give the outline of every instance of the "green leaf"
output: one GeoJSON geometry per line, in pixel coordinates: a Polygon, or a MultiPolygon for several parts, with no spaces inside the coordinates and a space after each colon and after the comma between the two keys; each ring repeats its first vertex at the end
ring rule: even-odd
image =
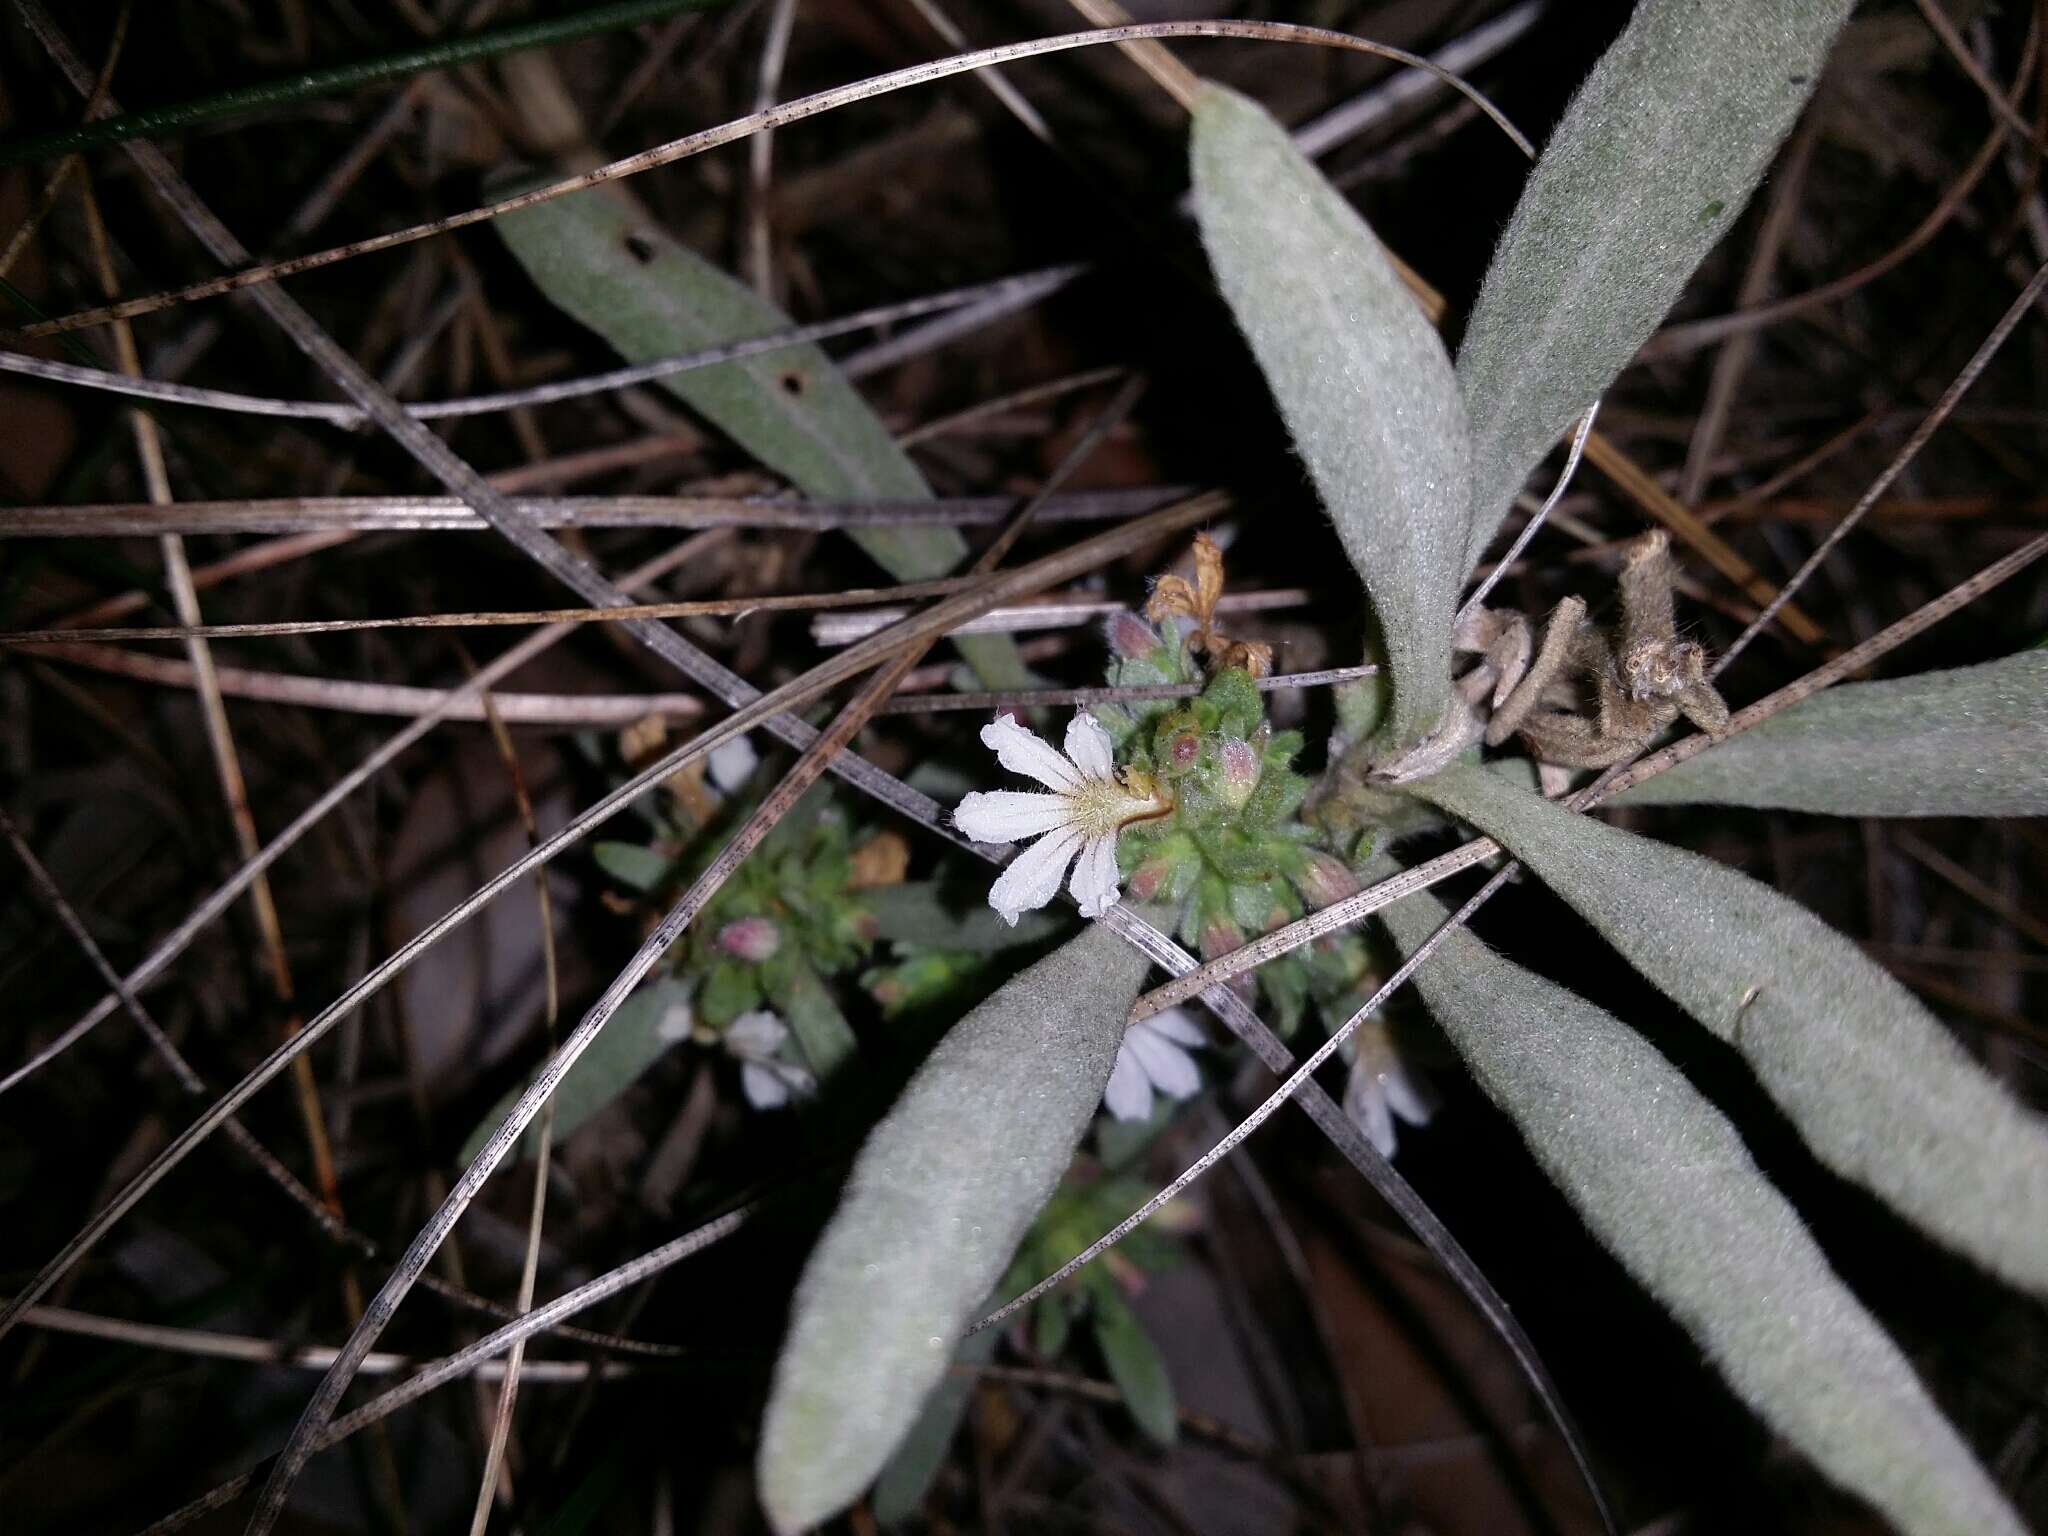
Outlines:
{"type": "Polygon", "coordinates": [[[2022,817],[2048,814],[2048,651],[2027,651],[1990,663],[1887,681],[1847,684],[1826,690],[1625,792],[1616,804],[1713,803],[1856,816],[1943,816],[2022,817]]]}
{"type": "Polygon", "coordinates": [[[1613,381],[1671,307],[1700,262],[1735,222],[1807,98],[1854,0],[1640,0],[1628,26],[1582,85],[1533,171],[1485,278],[1456,367],[1472,429],[1471,513],[1465,561],[1476,564],[1533,467],[1613,381]]]}
{"type": "MultiPolygon", "coordinates": [[[[917,1513],[943,1465],[977,1384],[972,1376],[957,1369],[949,1371],[927,1400],[920,1415],[877,1478],[871,1503],[875,1519],[883,1526],[897,1525],[917,1513]]],[[[1001,1333],[991,1328],[961,1340],[954,1353],[953,1366],[978,1366],[990,1360],[1001,1333]]]]}
{"type": "MultiPolygon", "coordinates": [[[[557,1145],[620,1095],[677,1042],[677,1034],[663,1035],[663,1024],[677,1008],[688,1010],[690,995],[688,984],[665,976],[642,987],[628,997],[559,1084],[551,1100],[554,1111],[553,1139],[557,1145]]],[[[524,1081],[504,1095],[470,1135],[458,1156],[463,1165],[472,1162],[529,1085],[524,1081]]],[[[540,1127],[538,1118],[526,1129],[513,1155],[517,1159],[538,1155],[540,1127]]]]}
{"type": "MultiPolygon", "coordinates": [[[[1761,1175],[1733,1125],[1659,1053],[1624,1023],[1566,990],[1501,958],[1466,932],[1448,934],[1413,980],[1491,1100],[1515,1122],[1533,1155],[1606,1247],[1688,1329],[1740,1397],[1838,1483],[1867,1499],[1910,1536],[2022,1531],[2014,1514],[1927,1394],[1904,1356],[1833,1271],[1795,1210],[1761,1175]]],[[[1417,894],[1379,914],[1404,951],[1412,954],[1448,916],[1441,904],[1417,894]]]]}
{"type": "MultiPolygon", "coordinates": [[[[506,214],[492,224],[549,302],[603,337],[628,363],[641,363],[788,330],[793,322],[751,289],[666,234],[623,189],[601,187],[506,214]]],[[[661,379],[658,383],[811,498],[927,499],[929,486],[877,416],[819,346],[803,345],[661,379]]],[[[892,576],[906,582],[942,577],[963,562],[968,546],[957,529],[932,527],[850,528],[850,536],[892,576]]],[[[989,689],[1035,686],[1010,636],[966,637],[956,642],[989,689]]]]}
{"type": "Polygon", "coordinates": [[[829,990],[808,962],[794,956],[788,972],[770,991],[770,1001],[790,1028],[807,1064],[818,1081],[823,1082],[857,1049],[855,1037],[829,990]]]}
{"type": "Polygon", "coordinates": [[[798,1285],[765,1419],[757,1472],[764,1506],[777,1532],[801,1531],[846,1508],[879,1471],[911,1427],[980,1301],[995,1287],[1017,1245],[1059,1182],[1097,1106],[1148,962],[1105,927],[1093,926],[1007,983],[949,1031],[863,1145],[841,1200],[798,1285]]]}
{"type": "Polygon", "coordinates": [[[1799,904],[1721,864],[1581,817],[1481,769],[1459,766],[1416,785],[1417,792],[1496,838],[1580,913],[1649,980],[1718,1036],[1735,1046],[1823,1163],[1880,1195],[1924,1229],[2014,1283],[2048,1295],[2048,1124],[2019,1106],[1900,984],[1799,904]]]}
{"type": "Polygon", "coordinates": [[[671,860],[652,849],[641,845],[616,841],[599,841],[592,845],[592,857],[602,871],[615,880],[637,891],[646,892],[657,888],[668,875],[672,866],[671,860]]]}
{"type": "Polygon", "coordinates": [[[1468,448],[1464,408],[1442,343],[1368,226],[1259,105],[1213,84],[1205,88],[1195,108],[1191,152],[1195,210],[1216,280],[1243,330],[1347,553],[1363,579],[1380,629],[1394,688],[1391,714],[1381,729],[1385,755],[1413,744],[1434,729],[1449,704],[1451,616],[1465,571],[1468,448]]]}
{"type": "Polygon", "coordinates": [[[1170,1448],[1177,1438],[1178,1410],[1172,1383],[1159,1351],[1124,1298],[1110,1282],[1092,1289],[1092,1325],[1106,1365],[1138,1427],[1155,1443],[1170,1448]]]}
{"type": "Polygon", "coordinates": [[[876,921],[876,938],[928,948],[988,954],[1039,944],[1071,926],[1071,919],[1061,911],[1046,909],[1024,913],[1012,928],[987,903],[985,890],[957,897],[935,882],[908,882],[862,890],[860,899],[876,921]]]}

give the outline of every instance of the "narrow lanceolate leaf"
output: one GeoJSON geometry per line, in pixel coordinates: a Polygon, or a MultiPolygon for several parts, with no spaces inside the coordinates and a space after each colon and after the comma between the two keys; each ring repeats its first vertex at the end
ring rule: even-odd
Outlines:
{"type": "MultiPolygon", "coordinates": [[[[605,339],[629,363],[646,362],[790,329],[792,321],[748,287],[667,235],[621,188],[599,188],[507,214],[493,226],[549,301],[605,339]]],[[[665,378],[659,386],[707,418],[753,456],[813,498],[924,499],[932,493],[914,464],[820,347],[807,344],[665,378]]],[[[963,561],[968,546],[957,530],[943,527],[851,528],[850,535],[898,581],[922,581],[950,573],[963,561]]],[[[988,687],[1008,690],[1032,685],[1010,636],[974,636],[958,642],[988,687]]]]}
{"type": "MultiPolygon", "coordinates": [[[[1908,1536],[2020,1532],[2023,1527],[1926,1393],[1905,1358],[1834,1272],[1793,1208],[1758,1171],[1736,1130],[1662,1055],[1622,1022],[1559,986],[1512,964],[1463,931],[1450,934],[1415,976],[1415,985],[1489,1097],[1515,1122],[1536,1159],[1610,1251],[1692,1334],[1741,1398],[1834,1480],[1871,1502],[1908,1536]]],[[[1412,954],[1445,919],[1446,910],[1427,896],[1410,896],[1380,914],[1402,948],[1412,954]]]]}
{"type": "Polygon", "coordinates": [[[806,960],[799,956],[770,992],[770,1002],[780,1012],[792,1032],[810,1070],[821,1081],[827,1079],[858,1049],[855,1036],[823,980],[806,960]]]}
{"type": "MultiPolygon", "coordinates": [[[[666,977],[642,986],[618,1006],[609,1023],[557,1087],[551,1101],[554,1112],[553,1136],[557,1145],[625,1091],[688,1032],[690,989],[685,983],[666,977]]],[[[458,1156],[462,1164],[472,1163],[526,1089],[524,1081],[501,1098],[470,1135],[458,1156]]],[[[540,1138],[539,1118],[528,1126],[513,1156],[520,1158],[537,1156],[540,1138]]]]}
{"type": "Polygon", "coordinates": [[[1496,838],[1587,919],[1648,979],[1741,1054],[1823,1163],[1876,1192],[1923,1228],[2011,1282],[2048,1295],[2048,1123],[2019,1106],[1902,986],[1801,905],[1719,863],[1581,817],[1481,769],[1458,766],[1416,786],[1417,792],[1496,838]]]}
{"type": "Polygon", "coordinates": [[[1853,816],[2027,817],[2048,814],[2048,651],[2032,650],[1982,665],[1828,689],[1629,790],[1616,801],[1629,804],[1713,803],[1853,816]]]}
{"type": "Polygon", "coordinates": [[[1441,342],[1368,226],[1259,105],[1213,84],[1203,90],[1194,114],[1191,155],[1195,206],[1209,260],[1352,562],[1363,578],[1383,640],[1395,690],[1391,718],[1381,726],[1382,756],[1415,744],[1439,722],[1449,701],[1451,619],[1466,562],[1467,432],[1457,384],[1441,342]]]}
{"type": "Polygon", "coordinates": [[[1136,1423],[1148,1437],[1161,1446],[1171,1447],[1176,1441],[1179,1421],[1176,1396],[1164,1359],[1127,1301],[1111,1285],[1095,1287],[1092,1296],[1094,1333],[1108,1369],[1136,1423]]]}
{"type": "Polygon", "coordinates": [[[757,1466],[764,1508],[779,1533],[807,1529],[849,1505],[887,1462],[941,1378],[960,1335],[1002,1274],[1024,1232],[1056,1187],[1095,1112],[1147,961],[1104,926],[1095,925],[1009,982],[952,1028],[868,1139],[796,1291],[790,1329],[777,1364],[757,1466]]]}
{"type": "Polygon", "coordinates": [[[1640,0],[1629,25],[1582,86],[1535,167],[1486,275],[1458,360],[1458,375],[1471,420],[1473,447],[1468,561],[1478,561],[1524,480],[1575,419],[1605,391],[1673,304],[1702,259],[1732,226],[1813,88],[1833,38],[1852,9],[1854,0],[1640,0]]]}

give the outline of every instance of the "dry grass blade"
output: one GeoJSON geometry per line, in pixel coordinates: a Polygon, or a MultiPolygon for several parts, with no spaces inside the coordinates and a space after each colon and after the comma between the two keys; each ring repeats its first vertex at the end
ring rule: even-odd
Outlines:
{"type": "MultiPolygon", "coordinates": [[[[153,312],[183,302],[267,285],[288,276],[474,225],[513,211],[694,156],[708,150],[878,96],[962,74],[1075,48],[1176,38],[1230,38],[1315,46],[1371,54],[1430,72],[1467,97],[1531,157],[1534,148],[1497,110],[1460,78],[1418,55],[1322,28],[1261,22],[1192,21],[1124,25],[1000,46],[929,63],[910,66],[843,87],[816,93],[596,168],[585,173],[460,214],[320,252],[246,269],[167,293],[77,313],[23,328],[24,337],[58,334],[153,312]]],[[[42,37],[52,35],[34,21],[41,0],[27,0],[29,21],[42,37]]],[[[246,264],[248,253],[222,259],[246,264]]],[[[67,69],[84,88],[83,71],[67,69]]]]}

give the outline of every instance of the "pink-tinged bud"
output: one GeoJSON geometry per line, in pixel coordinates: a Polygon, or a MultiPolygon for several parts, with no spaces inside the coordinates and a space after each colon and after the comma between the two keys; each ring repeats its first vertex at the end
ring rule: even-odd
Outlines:
{"type": "Polygon", "coordinates": [[[759,964],[769,959],[779,950],[780,936],[776,923],[765,917],[749,917],[733,921],[720,930],[715,941],[718,948],[727,955],[745,962],[759,964]]]}
{"type": "Polygon", "coordinates": [[[1130,896],[1139,901],[1150,901],[1156,898],[1166,886],[1173,872],[1172,861],[1162,856],[1149,859],[1140,864],[1127,883],[1127,889],[1130,896]]]}
{"type": "Polygon", "coordinates": [[[1304,855],[1304,867],[1294,875],[1294,882],[1305,900],[1318,910],[1355,895],[1360,888],[1355,876],[1339,859],[1327,853],[1311,850],[1304,855]]]}
{"type": "Polygon", "coordinates": [[[1217,791],[1221,799],[1233,810],[1240,810],[1249,801],[1259,782],[1261,767],[1258,756],[1248,741],[1227,736],[1221,743],[1217,791]]]}
{"type": "Polygon", "coordinates": [[[1122,612],[1111,618],[1108,627],[1108,640],[1113,652],[1126,659],[1141,660],[1151,657],[1162,645],[1161,637],[1148,625],[1132,612],[1122,612]]]}
{"type": "Polygon", "coordinates": [[[1204,960],[1212,960],[1242,947],[1245,942],[1244,932],[1228,919],[1216,918],[1204,924],[1199,935],[1199,947],[1204,960]]]}
{"type": "Polygon", "coordinates": [[[1191,769],[1199,757],[1200,739],[1196,733],[1188,730],[1174,737],[1170,746],[1171,759],[1175,767],[1181,769],[1191,769]]]}

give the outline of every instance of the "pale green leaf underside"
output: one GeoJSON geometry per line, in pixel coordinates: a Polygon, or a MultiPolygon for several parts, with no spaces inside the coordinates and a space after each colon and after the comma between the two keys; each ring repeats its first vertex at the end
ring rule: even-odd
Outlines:
{"type": "Polygon", "coordinates": [[[1383,756],[1415,743],[1437,725],[1449,699],[1451,619],[1466,563],[1467,432],[1457,384],[1441,341],[1367,225],[1258,104],[1213,84],[1204,89],[1194,113],[1191,154],[1195,209],[1214,275],[1253,351],[1317,491],[1366,587],[1383,639],[1394,685],[1392,716],[1382,728],[1383,756]]]}
{"type": "MultiPolygon", "coordinates": [[[[1741,1398],[1836,1481],[1870,1501],[1910,1536],[2022,1532],[2018,1520],[1925,1392],[1906,1359],[1832,1270],[1796,1212],[1759,1172],[1733,1125],[1661,1055],[1626,1024],[1566,990],[1511,963],[1462,930],[1449,935],[1415,976],[1415,985],[1491,1100],[1514,1120],[1536,1159],[1611,1253],[1689,1330],[1741,1398]]],[[[1445,909],[1426,895],[1405,898],[1380,914],[1404,951],[1412,953],[1446,919],[1445,909]]]]}
{"type": "Polygon", "coordinates": [[[1852,816],[1893,817],[1937,816],[2024,817],[2048,814],[2048,651],[2030,650],[1991,663],[1885,681],[1841,685],[1822,692],[1627,791],[1616,804],[1712,803],[1852,816]]]}
{"type": "Polygon", "coordinates": [[[1640,0],[1628,26],[1583,84],[1536,165],[1485,277],[1456,366],[1472,428],[1471,505],[1466,561],[1477,562],[1533,467],[1616,377],[1671,307],[1700,262],[1733,224],[1811,91],[1833,38],[1853,7],[1853,0],[1640,0]]]}
{"type": "Polygon", "coordinates": [[[2048,1295],[2048,1124],[2019,1106],[1900,984],[1797,902],[1711,860],[1576,815],[1483,769],[1457,766],[1415,786],[1417,792],[1496,838],[1584,917],[1649,980],[1741,1054],[1823,1163],[1880,1195],[1925,1229],[2011,1282],[2048,1295]]]}
{"type": "MultiPolygon", "coordinates": [[[[549,301],[602,337],[631,364],[789,330],[792,321],[751,289],[669,236],[616,188],[598,188],[506,214],[492,225],[549,301]]],[[[663,379],[660,386],[712,422],[749,453],[813,498],[926,499],[931,493],[923,477],[865,401],[819,346],[805,345],[663,379]]],[[[903,582],[947,575],[963,561],[968,546],[957,530],[943,527],[853,528],[848,532],[886,571],[903,582]]],[[[1008,635],[963,638],[960,646],[990,688],[1030,687],[1030,677],[1008,635]]]]}
{"type": "Polygon", "coordinates": [[[1094,925],[1005,985],[949,1031],[866,1142],[851,1171],[842,1201],[814,1251],[796,1291],[790,1328],[777,1363],[758,1462],[761,1495],[772,1525],[782,1533],[806,1529],[846,1507],[880,1471],[938,1383],[977,1304],[992,1290],[1028,1227],[1056,1187],[1096,1109],[1148,962],[1106,927],[1094,925]]]}
{"type": "MultiPolygon", "coordinates": [[[[625,1091],[677,1042],[662,1035],[661,1028],[673,1009],[688,1006],[689,987],[671,977],[645,984],[627,997],[559,1084],[550,1100],[554,1112],[553,1141],[557,1145],[625,1091]]],[[[502,1097],[466,1140],[457,1158],[465,1165],[473,1161],[528,1086],[523,1081],[502,1097]]],[[[537,1116],[524,1132],[512,1156],[523,1159],[538,1155],[541,1122],[537,1116]]]]}

